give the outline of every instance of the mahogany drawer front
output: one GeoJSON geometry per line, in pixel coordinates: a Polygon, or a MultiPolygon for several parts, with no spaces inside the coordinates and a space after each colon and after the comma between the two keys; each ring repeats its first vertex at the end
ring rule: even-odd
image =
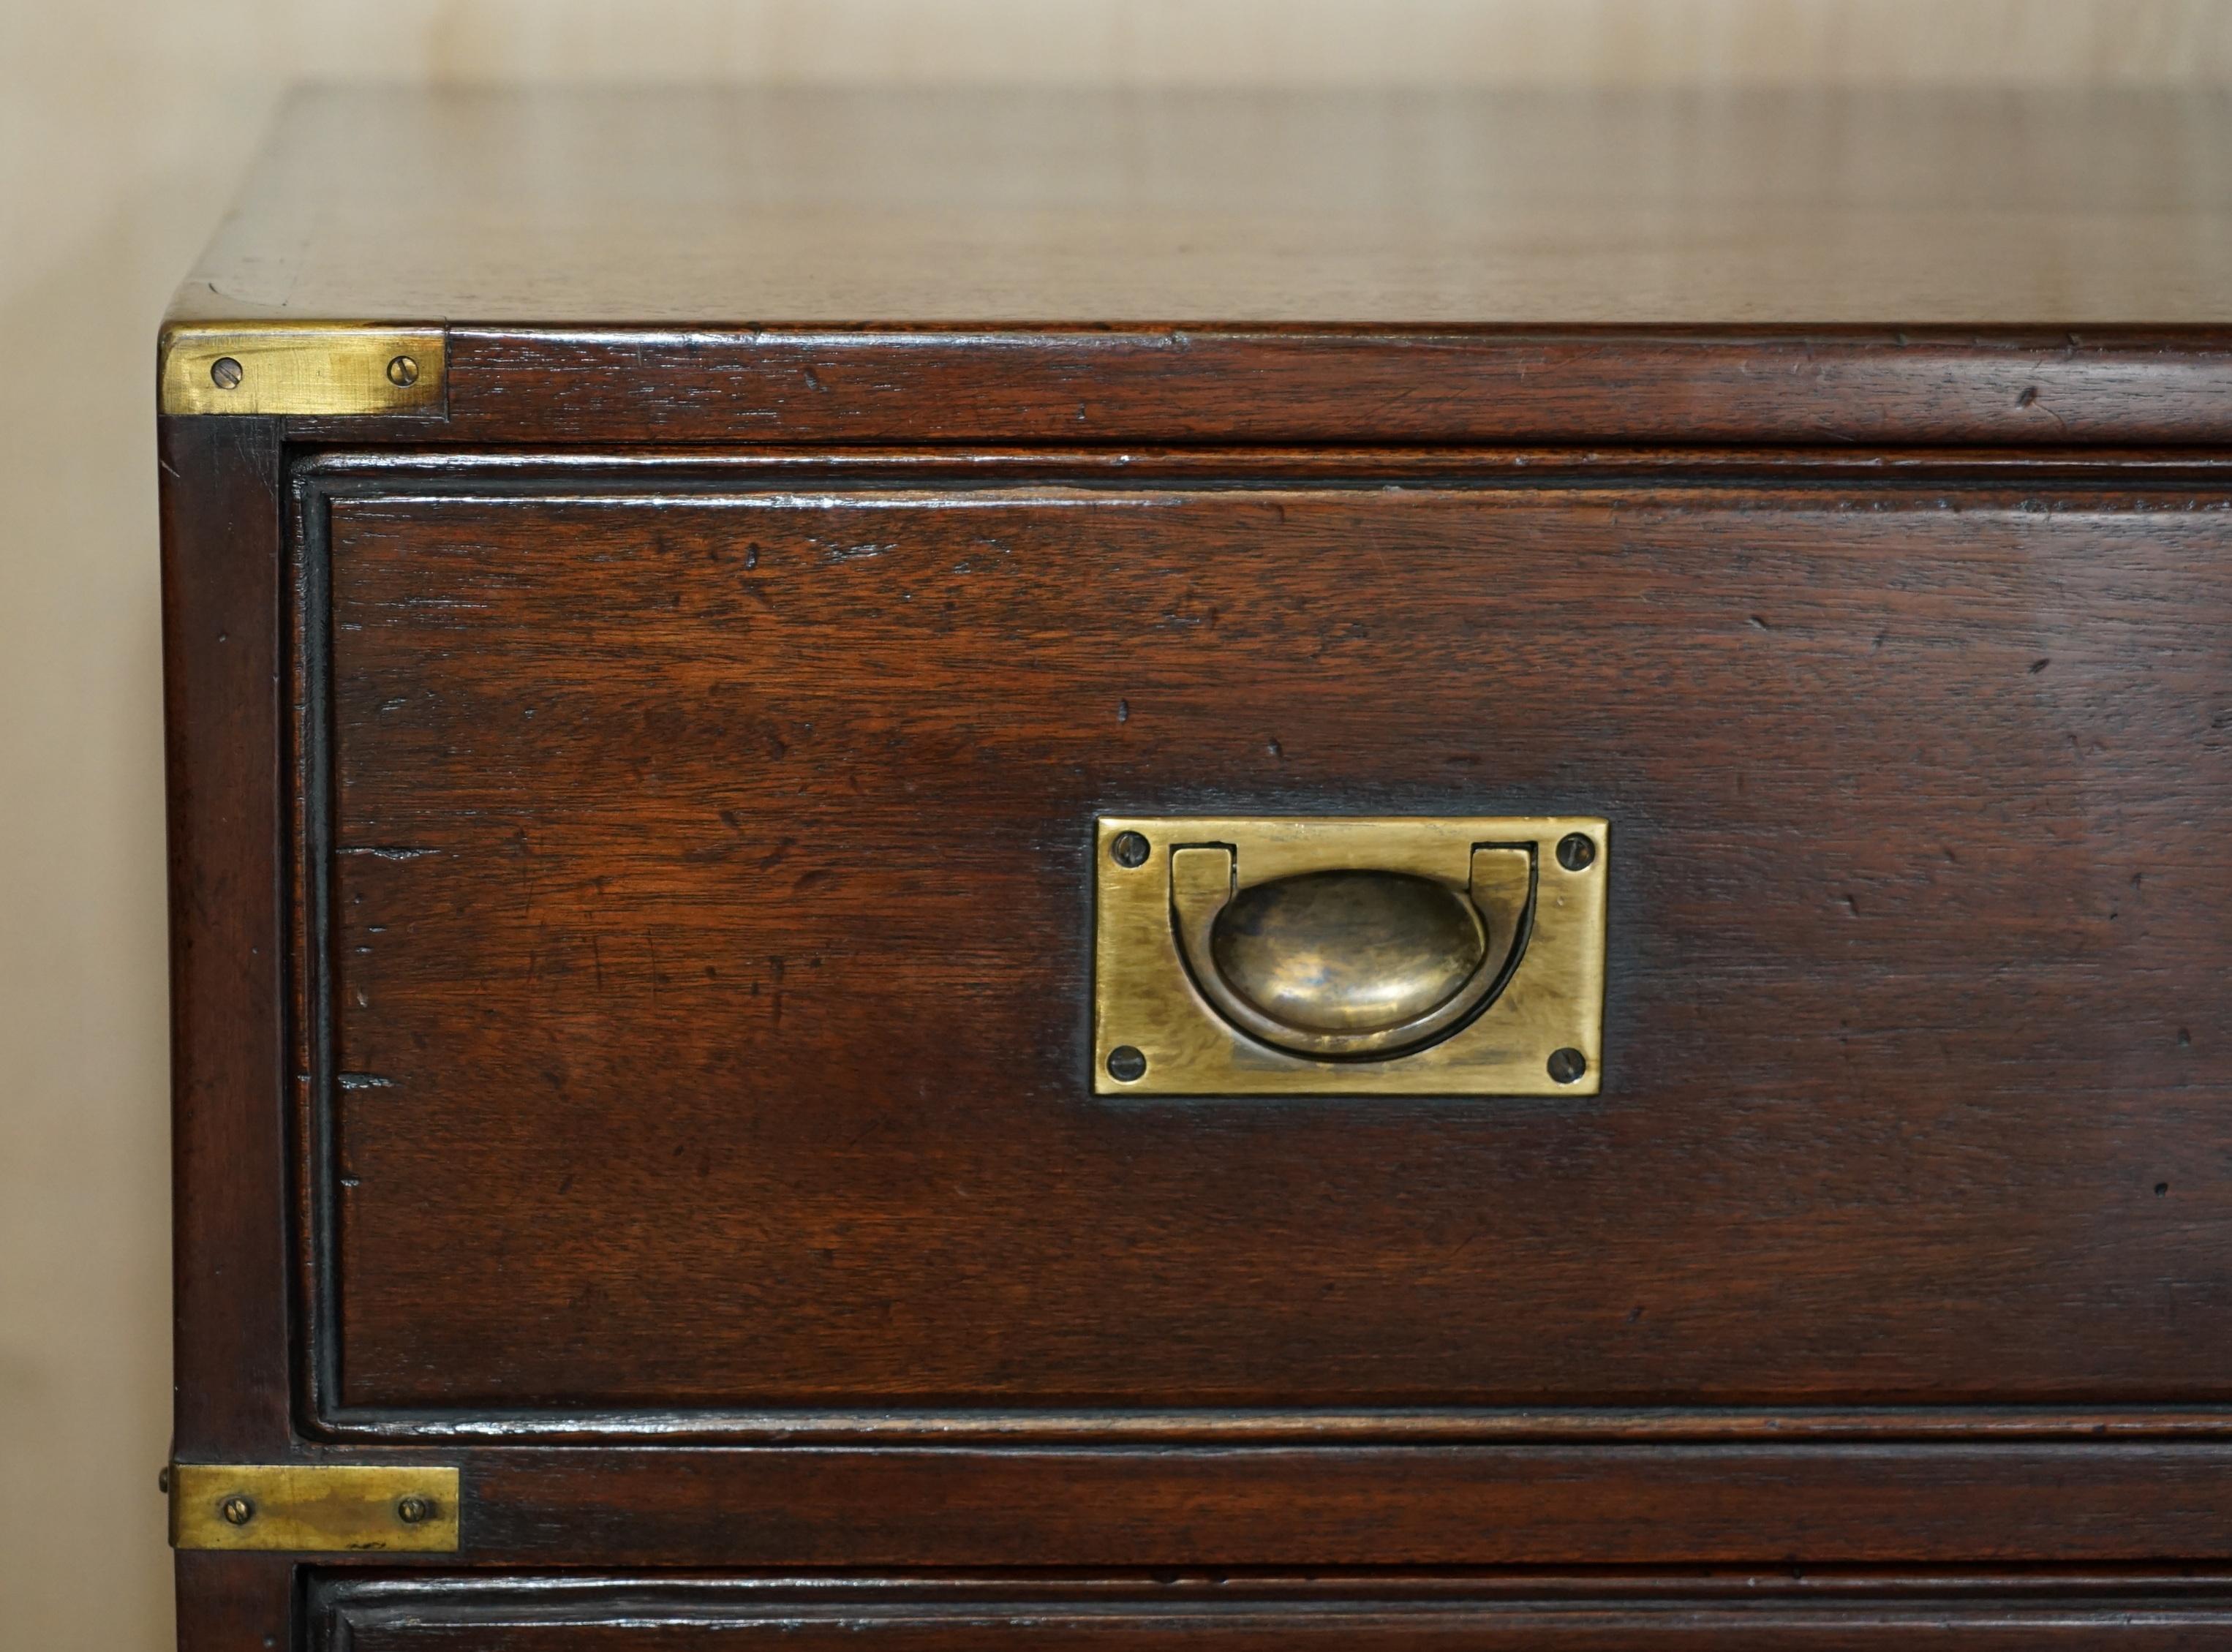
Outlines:
{"type": "Polygon", "coordinates": [[[304,946],[315,1409],[329,1428],[441,1433],[443,1415],[843,1428],[860,1413],[1093,1418],[1388,1409],[2215,1404],[2227,1398],[2223,1001],[2232,919],[2216,828],[2232,796],[2232,529],[2217,498],[1950,487],[1326,487],[1250,477],[1142,488],[1106,470],[1006,489],[581,476],[444,488],[364,461],[306,471],[302,553],[304,946]],[[1135,813],[1597,813],[1612,830],[1603,1093],[1586,1098],[1096,1099],[1088,1027],[1094,819],[1135,813]]]}
{"type": "Polygon", "coordinates": [[[2218,1646],[2232,1626],[2232,1600],[2222,1578],[2167,1576],[2008,1577],[1788,1577],[1729,1573],[1685,1577],[1542,1575],[1500,1577],[1122,1581],[665,1579],[653,1577],[354,1579],[343,1573],[315,1577],[308,1591],[315,1646],[328,1652],[616,1652],[665,1649],[864,1648],[873,1652],[946,1652],[992,1647],[1022,1652],[1304,1652],[1308,1649],[1386,1649],[1386,1652],[1909,1652],[1909,1649],[2002,1648],[2028,1652],[2142,1647],[2162,1652],[2218,1646]]]}

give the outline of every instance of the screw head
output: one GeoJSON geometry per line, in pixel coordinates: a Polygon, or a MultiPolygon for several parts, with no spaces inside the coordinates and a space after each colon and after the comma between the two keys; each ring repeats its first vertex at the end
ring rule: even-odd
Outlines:
{"type": "Polygon", "coordinates": [[[1567,871],[1577,872],[1587,869],[1596,858],[1596,846],[1593,839],[1583,832],[1568,833],[1561,839],[1556,848],[1556,857],[1560,865],[1567,871]]]}
{"type": "Polygon", "coordinates": [[[431,1519],[436,1512],[436,1506],[432,1500],[419,1494],[411,1493],[400,1498],[396,1506],[396,1513],[399,1520],[407,1525],[419,1524],[431,1519]]]}
{"type": "Polygon", "coordinates": [[[219,1506],[219,1513],[226,1522],[236,1526],[241,1526],[249,1523],[255,1516],[256,1509],[254,1503],[244,1495],[234,1494],[224,1499],[219,1506]]]}
{"type": "Polygon", "coordinates": [[[1132,1083],[1144,1076],[1148,1064],[1144,1053],[1134,1046],[1122,1046],[1111,1051],[1106,1059],[1106,1069],[1111,1076],[1120,1082],[1132,1083]]]}
{"type": "Polygon", "coordinates": [[[406,387],[415,383],[419,373],[418,364],[410,355],[403,354],[392,359],[386,368],[386,375],[390,382],[399,387],[406,387]]]}
{"type": "Polygon", "coordinates": [[[1569,1085],[1576,1082],[1587,1072],[1587,1059],[1579,1051],[1569,1047],[1558,1049],[1551,1054],[1547,1064],[1549,1075],[1558,1084],[1569,1085]]]}
{"type": "Polygon", "coordinates": [[[166,1495],[171,1492],[172,1474],[170,1467],[166,1465],[159,1473],[158,1483],[159,1492],[166,1495]]]}
{"type": "Polygon", "coordinates": [[[237,360],[228,356],[218,359],[211,365],[210,376],[214,385],[219,388],[229,390],[239,385],[244,376],[244,370],[237,360]]]}
{"type": "Polygon", "coordinates": [[[1126,831],[1118,833],[1111,843],[1110,851],[1112,858],[1119,865],[1127,868],[1135,868],[1145,863],[1150,854],[1150,845],[1143,834],[1134,831],[1126,831]]]}

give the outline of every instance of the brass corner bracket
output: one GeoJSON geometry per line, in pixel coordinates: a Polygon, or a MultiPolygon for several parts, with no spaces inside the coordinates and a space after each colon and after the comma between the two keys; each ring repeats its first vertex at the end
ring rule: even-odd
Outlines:
{"type": "Polygon", "coordinates": [[[446,337],[442,328],[401,327],[348,322],[231,323],[172,323],[165,328],[159,346],[159,407],[164,414],[243,414],[318,416],[442,411],[447,405],[446,337]]]}
{"type": "Polygon", "coordinates": [[[460,1469],[452,1466],[370,1466],[343,1464],[242,1465],[178,1463],[166,1470],[172,1545],[178,1550],[277,1551],[303,1552],[456,1552],[460,1545],[460,1469]]]}

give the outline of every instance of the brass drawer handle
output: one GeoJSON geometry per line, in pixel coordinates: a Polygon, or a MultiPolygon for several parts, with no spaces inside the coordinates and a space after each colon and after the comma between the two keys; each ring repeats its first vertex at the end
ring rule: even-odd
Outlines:
{"type": "Polygon", "coordinates": [[[1384,1059],[1417,1047],[1460,1025],[1485,1001],[1506,972],[1520,941],[1532,883],[1531,858],[1523,848],[1477,846],[1471,852],[1470,881],[1462,891],[1436,878],[1391,869],[1340,868],[1297,873],[1241,889],[1235,851],[1218,844],[1174,848],[1170,863],[1174,922],[1186,963],[1201,993],[1235,1026],[1272,1046],[1319,1058],[1384,1059]]]}
{"type": "Polygon", "coordinates": [[[1600,1086],[1609,824],[1589,816],[1103,816],[1095,825],[1093,1087],[1103,1096],[1593,1096],[1600,1086]]]}

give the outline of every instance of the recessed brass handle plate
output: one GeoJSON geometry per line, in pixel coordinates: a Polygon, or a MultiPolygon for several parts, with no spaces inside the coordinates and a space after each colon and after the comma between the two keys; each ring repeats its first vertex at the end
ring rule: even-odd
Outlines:
{"type": "Polygon", "coordinates": [[[1103,1095],[1593,1095],[1599,1089],[1608,823],[1594,817],[1106,817],[1097,824],[1094,1090],[1103,1095]]]}

